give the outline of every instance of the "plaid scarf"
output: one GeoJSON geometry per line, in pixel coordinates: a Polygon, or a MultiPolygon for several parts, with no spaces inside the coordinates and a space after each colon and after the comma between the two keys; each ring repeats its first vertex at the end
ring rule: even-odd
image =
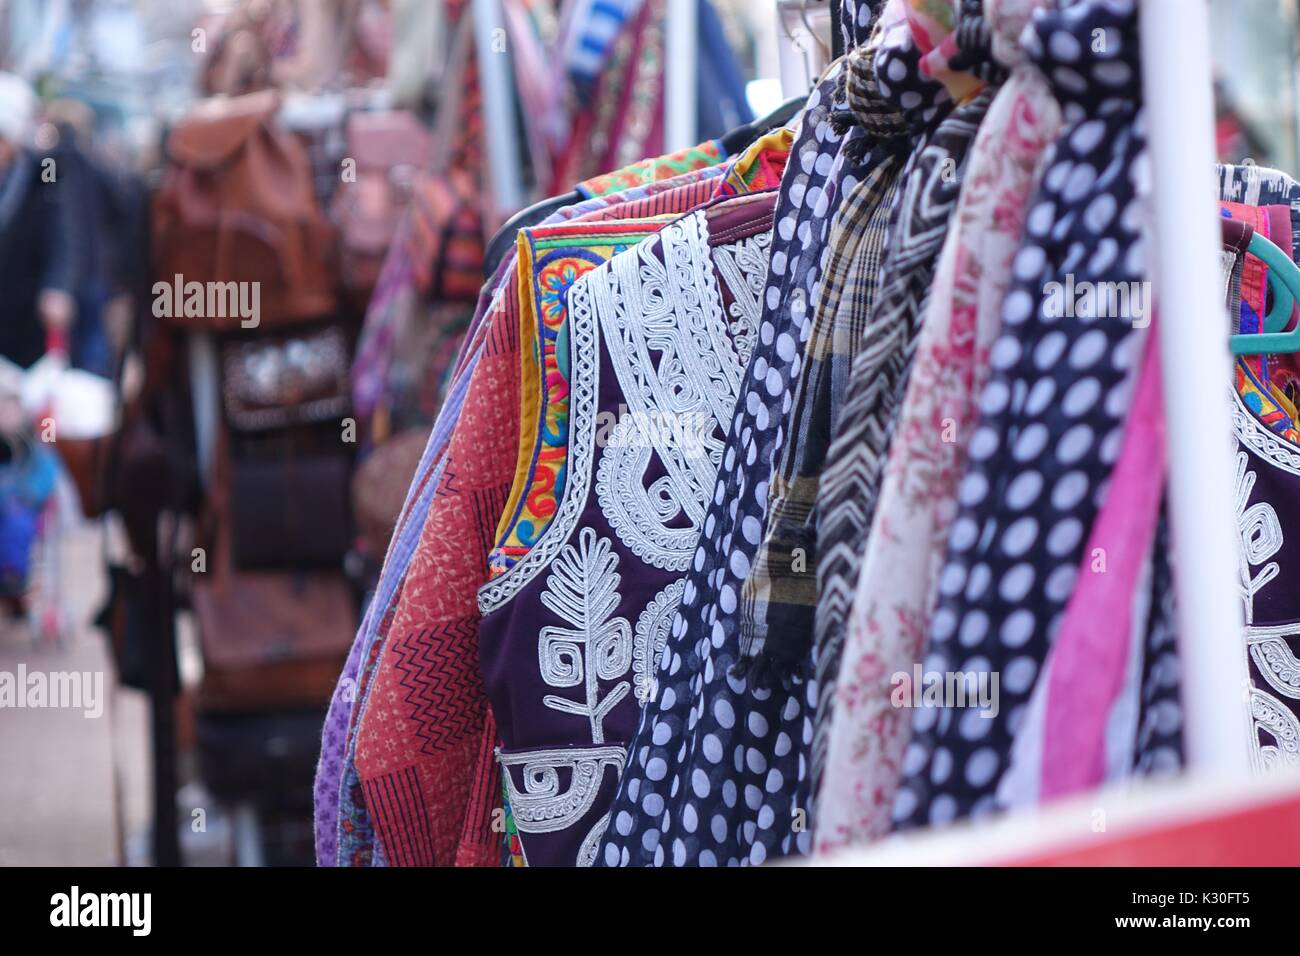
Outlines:
{"type": "Polygon", "coordinates": [[[788,438],[773,471],[769,491],[767,528],[742,591],[740,654],[756,682],[766,684],[771,668],[788,674],[806,657],[817,597],[811,554],[815,554],[815,499],[831,438],[838,428],[851,362],[862,340],[884,248],[887,222],[907,141],[902,114],[878,94],[873,65],[884,32],[877,26],[872,41],[848,54],[844,74],[847,109],[831,117],[848,134],[840,156],[854,167],[844,175],[844,200],[832,224],[824,257],[823,276],[792,404],[782,423],[788,438]]]}

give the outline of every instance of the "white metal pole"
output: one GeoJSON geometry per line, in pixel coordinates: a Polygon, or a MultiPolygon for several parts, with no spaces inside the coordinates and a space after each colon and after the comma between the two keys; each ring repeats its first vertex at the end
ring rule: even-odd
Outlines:
{"type": "Polygon", "coordinates": [[[1169,427],[1169,486],[1186,743],[1191,771],[1224,775],[1245,774],[1249,767],[1249,728],[1241,603],[1237,593],[1237,540],[1230,452],[1232,431],[1228,399],[1232,378],[1217,252],[1221,245],[1215,206],[1213,112],[1208,6],[1205,0],[1140,0],[1141,50],[1156,226],[1154,265],[1165,409],[1176,409],[1184,427],[1169,427]]]}
{"type": "Polygon", "coordinates": [[[521,176],[512,80],[505,29],[499,0],[473,0],[473,20],[477,66],[482,94],[492,198],[496,215],[492,228],[504,221],[524,206],[525,200],[521,176]]]}
{"type": "Polygon", "coordinates": [[[666,33],[665,54],[664,138],[666,151],[671,152],[697,144],[698,36],[698,0],[667,0],[664,28],[666,33]]]}

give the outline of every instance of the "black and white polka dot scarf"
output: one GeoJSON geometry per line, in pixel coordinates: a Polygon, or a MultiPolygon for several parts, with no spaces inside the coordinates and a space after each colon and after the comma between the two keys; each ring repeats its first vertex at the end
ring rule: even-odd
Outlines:
{"type": "Polygon", "coordinates": [[[970,438],[968,466],[958,491],[959,513],[952,526],[924,672],[999,676],[999,709],[991,718],[977,706],[920,707],[913,714],[913,741],[905,754],[903,780],[893,808],[897,827],[913,828],[991,812],[999,779],[1009,763],[1011,744],[1075,583],[1083,548],[1120,448],[1140,338],[1135,332],[1133,300],[1110,296],[1106,283],[1124,283],[1150,315],[1144,233],[1149,175],[1141,114],[1137,14],[1134,0],[1073,0],[1039,15],[1026,33],[1027,49],[1063,105],[1064,127],[1047,158],[1040,193],[1030,202],[1023,244],[1013,263],[1013,279],[1003,309],[1003,331],[991,350],[991,376],[980,398],[981,424],[970,438]]]}

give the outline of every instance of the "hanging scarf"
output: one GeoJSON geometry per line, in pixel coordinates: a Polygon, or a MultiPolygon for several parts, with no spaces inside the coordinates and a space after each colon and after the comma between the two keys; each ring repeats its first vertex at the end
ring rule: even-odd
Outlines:
{"type": "MultiPolygon", "coordinates": [[[[987,370],[988,351],[1000,328],[1000,312],[1041,157],[1059,129],[1059,111],[1043,80],[1019,53],[1017,38],[1042,0],[989,0],[986,9],[994,53],[1013,72],[991,103],[961,174],[961,192],[955,210],[932,199],[927,204],[938,221],[948,218],[950,226],[929,292],[914,360],[885,465],[879,500],[858,575],[838,676],[826,675],[834,692],[823,687],[823,696],[834,701],[818,728],[828,739],[825,776],[817,797],[815,820],[818,853],[887,833],[900,760],[910,731],[909,714],[891,701],[894,675],[910,671],[924,651],[924,628],[936,596],[937,575],[969,437],[976,420],[976,400],[987,370]]],[[[962,113],[961,107],[939,130],[930,151],[962,113]]]]}
{"type": "Polygon", "coordinates": [[[830,229],[822,280],[792,404],[782,425],[788,436],[770,481],[766,532],[742,592],[741,659],[758,664],[751,679],[768,684],[770,669],[789,674],[806,656],[809,642],[798,637],[810,634],[816,599],[815,558],[809,570],[809,554],[815,552],[815,516],[813,506],[831,438],[838,431],[851,361],[861,342],[876,287],[890,211],[910,138],[901,112],[878,94],[873,66],[886,28],[878,21],[870,42],[849,52],[845,69],[845,96],[850,109],[833,117],[849,135],[843,147],[845,198],[830,229]]]}
{"type": "MultiPolygon", "coordinates": [[[[801,751],[812,729],[805,710],[812,686],[798,678],[791,689],[752,688],[730,673],[740,650],[737,629],[740,591],[761,537],[768,481],[781,438],[781,417],[800,367],[800,344],[806,337],[819,282],[821,251],[841,194],[833,170],[843,137],[831,125],[832,97],[841,86],[838,63],[810,96],[780,190],[757,342],[732,419],[718,477],[656,677],[657,691],[644,710],[610,814],[610,824],[596,862],[606,865],[753,864],[784,854],[808,852],[806,762],[801,751]]],[[[849,2],[843,10],[851,33],[857,20],[857,6],[849,2]]]]}
{"type": "Polygon", "coordinates": [[[1084,543],[1120,449],[1137,360],[1135,320],[1150,313],[1145,276],[1144,201],[1149,182],[1139,115],[1140,84],[1136,9],[1132,0],[1081,0],[1039,16],[1026,36],[1029,52],[1062,104],[1064,126],[1049,155],[1040,190],[1030,204],[1023,244],[1013,263],[1013,282],[1002,309],[1003,332],[991,349],[991,373],[980,399],[981,422],[969,442],[969,460],[958,490],[959,513],[951,528],[922,680],[950,684],[947,675],[960,673],[979,699],[962,708],[957,700],[917,709],[893,815],[899,827],[908,828],[992,812],[996,788],[1010,757],[1011,744],[1076,580],[1084,543]],[[1131,295],[1107,295],[1119,287],[1131,295]]]}

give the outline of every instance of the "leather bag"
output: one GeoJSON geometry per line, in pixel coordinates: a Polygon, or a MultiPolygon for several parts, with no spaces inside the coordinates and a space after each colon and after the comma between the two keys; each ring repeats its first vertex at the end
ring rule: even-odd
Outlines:
{"type": "MultiPolygon", "coordinates": [[[[256,282],[258,314],[255,322],[263,328],[322,317],[334,311],[333,230],[316,203],[308,155],[298,138],[278,128],[274,120],[280,100],[272,90],[234,98],[204,101],[173,130],[167,140],[168,164],[153,206],[154,274],[167,288],[155,287],[154,314],[181,328],[216,331],[251,327],[247,319],[228,308],[208,308],[214,304],[223,305],[228,293],[217,285],[256,282]],[[189,314],[177,293],[185,294],[194,281],[204,286],[206,306],[200,315],[189,314]]],[[[246,301],[252,301],[251,284],[239,291],[246,301]]]]}

